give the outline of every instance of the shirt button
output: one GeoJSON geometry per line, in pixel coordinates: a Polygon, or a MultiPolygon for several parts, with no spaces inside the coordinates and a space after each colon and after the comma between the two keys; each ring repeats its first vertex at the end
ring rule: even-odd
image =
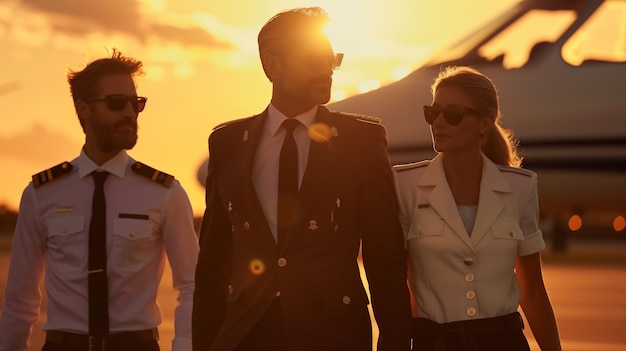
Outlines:
{"type": "Polygon", "coordinates": [[[65,234],[66,232],[67,234],[68,229],[67,231],[67,227],[66,229],[65,227],[61,229],[61,233],[65,234]]]}
{"type": "Polygon", "coordinates": [[[467,291],[466,294],[465,293],[467,299],[471,300],[475,298],[475,292],[470,290],[471,291],[467,291]]]}
{"type": "Polygon", "coordinates": [[[346,304],[347,305],[351,303],[351,298],[348,296],[344,296],[342,300],[344,304],[346,304]]]}
{"type": "Polygon", "coordinates": [[[424,230],[422,229],[420,229],[418,233],[419,236],[423,236],[424,234],[424,230]]]}
{"type": "Polygon", "coordinates": [[[465,257],[463,261],[465,265],[473,265],[474,261],[475,260],[471,257],[465,257]]]}
{"type": "Polygon", "coordinates": [[[509,233],[510,237],[516,237],[516,232],[512,231],[509,233]]]}
{"type": "Polygon", "coordinates": [[[130,234],[129,234],[131,238],[134,238],[136,236],[135,232],[130,232],[130,234]]]}
{"type": "Polygon", "coordinates": [[[287,260],[284,258],[279,258],[277,262],[277,264],[281,267],[285,267],[287,263],[287,260]]]}
{"type": "Polygon", "coordinates": [[[475,308],[471,307],[469,308],[468,308],[466,312],[468,316],[472,317],[476,315],[476,311],[477,312],[475,308]]]}
{"type": "Polygon", "coordinates": [[[250,229],[250,223],[246,221],[245,223],[244,221],[244,230],[246,230],[246,231],[250,229]]]}
{"type": "Polygon", "coordinates": [[[471,282],[474,281],[475,277],[473,273],[468,273],[467,275],[466,273],[465,279],[467,282],[471,282]]]}

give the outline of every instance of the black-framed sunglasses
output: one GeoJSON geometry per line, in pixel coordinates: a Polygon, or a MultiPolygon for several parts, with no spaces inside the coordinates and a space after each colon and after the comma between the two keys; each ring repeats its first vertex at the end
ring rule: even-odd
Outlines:
{"type": "Polygon", "coordinates": [[[443,114],[445,121],[451,125],[456,125],[460,124],[462,120],[464,115],[468,112],[478,116],[480,115],[480,112],[475,109],[459,105],[453,105],[443,108],[437,107],[439,106],[424,105],[423,110],[425,119],[428,124],[432,125],[437,117],[441,114],[443,114]]]}
{"type": "Polygon", "coordinates": [[[127,102],[131,102],[130,103],[136,114],[144,110],[147,99],[146,97],[134,96],[130,96],[118,94],[112,94],[110,95],[99,96],[86,101],[90,103],[100,101],[105,101],[108,108],[114,111],[120,111],[126,107],[127,102]]]}

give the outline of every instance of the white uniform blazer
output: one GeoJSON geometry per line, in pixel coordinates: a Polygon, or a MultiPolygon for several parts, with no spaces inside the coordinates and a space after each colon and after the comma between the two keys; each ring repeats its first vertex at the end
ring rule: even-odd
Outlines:
{"type": "Polygon", "coordinates": [[[482,154],[483,164],[479,200],[475,224],[470,237],[466,231],[445,176],[443,165],[440,156],[428,161],[394,167],[400,208],[400,219],[404,232],[410,265],[409,282],[416,300],[418,317],[428,318],[439,323],[494,317],[515,312],[518,308],[521,294],[514,270],[517,255],[529,255],[544,249],[545,245],[542,234],[538,227],[537,174],[528,170],[497,165],[482,154]]]}

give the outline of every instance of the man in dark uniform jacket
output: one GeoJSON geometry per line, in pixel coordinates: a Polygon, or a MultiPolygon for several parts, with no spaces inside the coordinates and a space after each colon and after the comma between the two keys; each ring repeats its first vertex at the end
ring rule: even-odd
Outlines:
{"type": "Polygon", "coordinates": [[[386,148],[385,130],[377,118],[331,112],[323,105],[329,101],[333,70],[340,64],[341,54],[335,54],[323,30],[328,18],[321,8],[302,8],[283,12],[270,19],[258,35],[259,49],[264,71],[273,85],[272,101],[262,114],[217,126],[209,138],[210,157],[207,180],[206,207],[200,235],[200,253],[196,273],[192,328],[194,350],[356,350],[371,351],[372,334],[367,295],[359,271],[358,256],[361,249],[375,316],[379,329],[378,350],[408,350],[410,346],[410,301],[406,282],[407,266],[392,175],[386,148]],[[297,197],[287,208],[292,214],[281,214],[281,150],[292,133],[297,149],[297,197]],[[289,216],[288,225],[281,219],[289,216]],[[294,126],[286,126],[295,120],[294,126]]]}

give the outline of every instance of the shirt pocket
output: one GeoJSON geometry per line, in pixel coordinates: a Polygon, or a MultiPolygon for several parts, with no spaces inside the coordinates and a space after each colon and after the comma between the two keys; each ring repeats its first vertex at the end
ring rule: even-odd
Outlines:
{"type": "Polygon", "coordinates": [[[115,218],[113,226],[113,262],[115,270],[122,272],[135,272],[141,270],[147,262],[152,245],[158,241],[158,237],[153,232],[153,226],[150,220],[123,218],[115,218]]]}
{"type": "Polygon", "coordinates": [[[48,263],[53,270],[64,273],[75,273],[80,271],[86,267],[87,236],[85,232],[85,216],[64,216],[50,219],[47,224],[47,253],[49,256],[48,263]]]}
{"type": "Polygon", "coordinates": [[[425,215],[416,215],[412,218],[407,235],[407,241],[423,238],[444,236],[445,227],[445,222],[440,216],[432,214],[427,214],[425,215]]]}
{"type": "Polygon", "coordinates": [[[514,219],[505,219],[496,221],[492,226],[492,234],[493,238],[498,239],[506,239],[514,241],[516,243],[524,240],[524,236],[523,232],[520,227],[518,221],[514,219]]]}

